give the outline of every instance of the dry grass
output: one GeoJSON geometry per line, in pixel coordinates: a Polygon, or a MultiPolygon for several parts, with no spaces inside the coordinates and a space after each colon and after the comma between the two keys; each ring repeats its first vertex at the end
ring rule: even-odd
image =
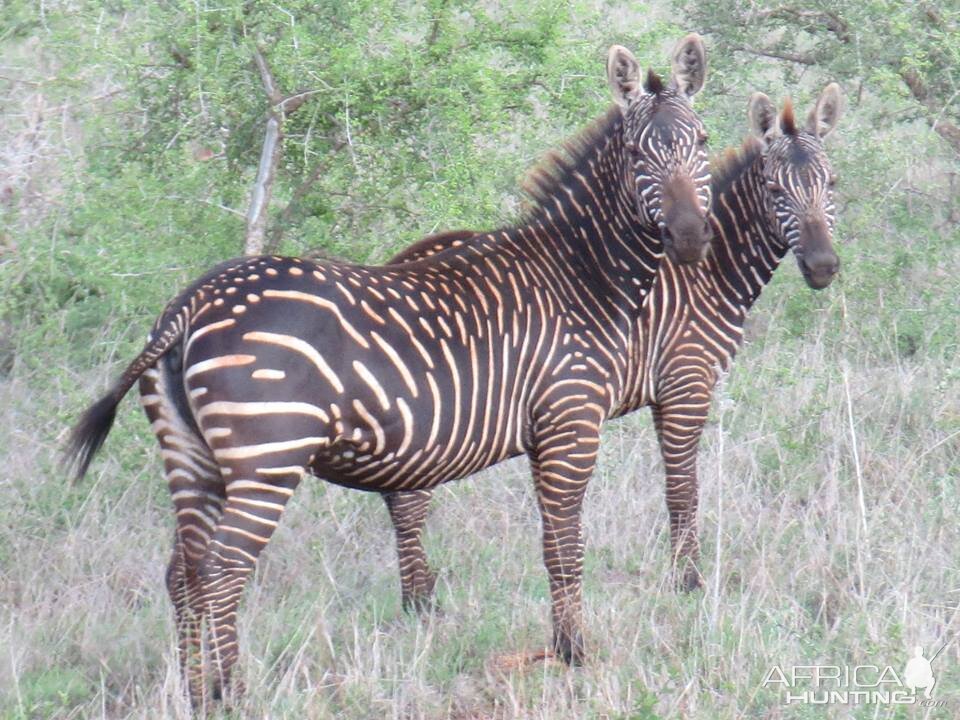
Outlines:
{"type": "MultiPolygon", "coordinates": [[[[938,420],[958,414],[956,381],[945,387],[940,367],[927,366],[860,367],[855,354],[839,357],[826,316],[803,344],[751,343],[721,392],[701,452],[702,532],[708,590],[682,597],[671,590],[661,472],[648,419],[641,413],[607,427],[602,460],[587,499],[586,622],[591,661],[574,672],[552,663],[529,662],[549,637],[546,581],[539,557],[539,526],[525,463],[516,460],[441,490],[429,524],[428,547],[440,574],[441,614],[423,622],[400,612],[390,528],[379,498],[314,482],[302,485],[243,603],[243,670],[250,691],[237,717],[553,718],[558,717],[899,717],[890,706],[812,708],[786,705],[760,683],[773,664],[873,664],[902,670],[912,645],[937,648],[958,631],[957,444],[937,430],[938,420]]],[[[175,667],[172,628],[162,577],[172,525],[145,425],[133,403],[126,404],[119,431],[86,484],[73,488],[51,476],[50,453],[55,426],[34,427],[34,405],[57,400],[58,388],[32,399],[16,381],[2,385],[4,455],[0,648],[0,686],[9,689],[0,706],[7,717],[187,718],[175,667]],[[119,441],[145,444],[143,468],[130,473],[130,450],[119,441]]],[[[960,701],[959,643],[939,657],[937,698],[948,705],[920,717],[953,717],[960,701]]],[[[780,307],[774,302],[764,309],[775,321],[780,307]]]]}
{"type": "MultiPolygon", "coordinates": [[[[586,499],[585,612],[590,663],[575,671],[537,658],[550,634],[547,583],[539,552],[539,522],[525,464],[515,460],[439,490],[425,541],[438,574],[441,613],[424,621],[401,614],[391,528],[379,498],[313,481],[301,486],[246,595],[241,616],[242,666],[249,691],[237,718],[698,718],[950,718],[960,716],[960,565],[960,385],[955,345],[940,345],[929,324],[921,324],[905,354],[897,327],[883,325],[889,294],[852,297],[860,288],[842,282],[819,296],[799,338],[793,297],[808,297],[789,261],[751,318],[751,340],[718,394],[701,449],[701,524],[707,591],[679,596],[671,587],[661,464],[645,411],[607,426],[601,462],[586,499]],[[784,705],[780,693],[760,686],[770,667],[811,664],[903,666],[917,643],[931,652],[951,640],[936,662],[938,709],[784,705]]],[[[64,365],[54,354],[27,362],[4,336],[0,348],[0,718],[187,718],[175,661],[172,618],[162,580],[174,527],[153,438],[136,404],[128,399],[104,452],[84,484],[71,486],[55,466],[59,438],[104,375],[113,375],[125,357],[84,377],[39,369],[64,365]]],[[[0,265],[16,251],[14,235],[55,205],[60,167],[77,169],[69,113],[37,125],[37,92],[29,85],[4,86],[0,187],[12,186],[18,225],[0,231],[0,265]]],[[[960,276],[958,248],[929,259],[920,243],[878,226],[855,226],[856,245],[841,251],[852,268],[872,255],[903,249],[917,260],[903,278],[921,299],[934,279],[960,276]]],[[[109,318],[100,340],[108,345],[145,331],[109,318]]],[[[5,50],[7,67],[32,67],[29,46],[5,50]]],[[[917,218],[929,209],[918,199],[917,218]]]]}

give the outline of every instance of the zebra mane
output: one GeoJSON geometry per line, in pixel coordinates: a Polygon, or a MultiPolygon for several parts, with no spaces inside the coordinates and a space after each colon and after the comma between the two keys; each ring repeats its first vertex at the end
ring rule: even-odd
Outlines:
{"type": "Polygon", "coordinates": [[[620,127],[622,122],[622,114],[619,108],[613,106],[578,133],[563,143],[559,149],[549,151],[527,174],[521,184],[521,189],[530,201],[532,206],[522,215],[521,223],[539,218],[547,203],[552,204],[561,189],[575,172],[588,173],[587,162],[595,157],[598,150],[602,149],[620,127]]]}
{"type": "Polygon", "coordinates": [[[714,158],[711,163],[711,179],[712,193],[714,198],[727,189],[747,168],[751,166],[758,156],[762,155],[764,148],[762,142],[752,136],[745,139],[740,149],[728,148],[714,158]]]}
{"type": "Polygon", "coordinates": [[[781,129],[784,135],[796,136],[797,132],[794,110],[792,100],[788,97],[784,103],[780,119],[781,129]]]}

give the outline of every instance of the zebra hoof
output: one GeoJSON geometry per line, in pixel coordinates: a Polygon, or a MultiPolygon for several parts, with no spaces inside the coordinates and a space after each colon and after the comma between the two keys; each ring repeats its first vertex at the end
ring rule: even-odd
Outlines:
{"type": "Polygon", "coordinates": [[[192,694],[189,694],[190,711],[190,715],[194,717],[206,717],[209,712],[206,699],[202,693],[192,694]]]}
{"type": "Polygon", "coordinates": [[[432,590],[432,583],[430,588],[421,590],[417,592],[406,594],[402,597],[402,607],[405,612],[418,615],[422,617],[441,614],[442,610],[432,590]]]}
{"type": "Polygon", "coordinates": [[[223,684],[215,681],[212,693],[212,699],[216,702],[222,703],[223,708],[229,711],[237,708],[245,692],[245,686],[243,682],[239,680],[231,680],[223,684]]]}
{"type": "Polygon", "coordinates": [[[699,590],[705,589],[705,580],[699,570],[693,562],[687,562],[682,569],[678,568],[675,572],[675,579],[677,590],[684,593],[690,593],[699,590]]]}
{"type": "Polygon", "coordinates": [[[571,634],[561,632],[555,635],[553,644],[555,654],[567,665],[573,667],[579,667],[584,665],[585,655],[582,636],[578,631],[571,634]]]}
{"type": "Polygon", "coordinates": [[[403,593],[402,604],[404,611],[423,615],[440,614],[441,610],[434,594],[434,589],[437,577],[431,573],[419,583],[415,585],[413,590],[403,593]]]}
{"type": "Polygon", "coordinates": [[[441,615],[442,611],[436,599],[432,594],[419,594],[402,598],[402,603],[403,611],[420,616],[441,615]]]}

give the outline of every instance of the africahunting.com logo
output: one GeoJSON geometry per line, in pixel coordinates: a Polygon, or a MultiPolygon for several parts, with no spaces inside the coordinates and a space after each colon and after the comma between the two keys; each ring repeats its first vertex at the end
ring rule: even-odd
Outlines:
{"type": "Polygon", "coordinates": [[[945,703],[932,698],[936,679],[931,665],[943,648],[930,659],[925,658],[923,648],[918,646],[900,673],[891,665],[881,666],[869,664],[852,666],[838,665],[818,665],[772,666],[763,680],[762,687],[780,692],[784,704],[802,704],[823,705],[834,704],[857,705],[916,705],[924,707],[942,707],[945,703]]]}

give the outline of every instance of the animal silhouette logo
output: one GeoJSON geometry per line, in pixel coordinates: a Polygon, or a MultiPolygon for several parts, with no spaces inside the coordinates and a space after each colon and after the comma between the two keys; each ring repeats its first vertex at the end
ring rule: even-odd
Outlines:
{"type": "Polygon", "coordinates": [[[917,689],[924,689],[925,698],[930,699],[936,680],[932,670],[931,660],[927,660],[923,655],[923,648],[917,645],[914,649],[914,656],[908,660],[904,673],[904,681],[906,685],[912,692],[916,693],[917,689]]]}

